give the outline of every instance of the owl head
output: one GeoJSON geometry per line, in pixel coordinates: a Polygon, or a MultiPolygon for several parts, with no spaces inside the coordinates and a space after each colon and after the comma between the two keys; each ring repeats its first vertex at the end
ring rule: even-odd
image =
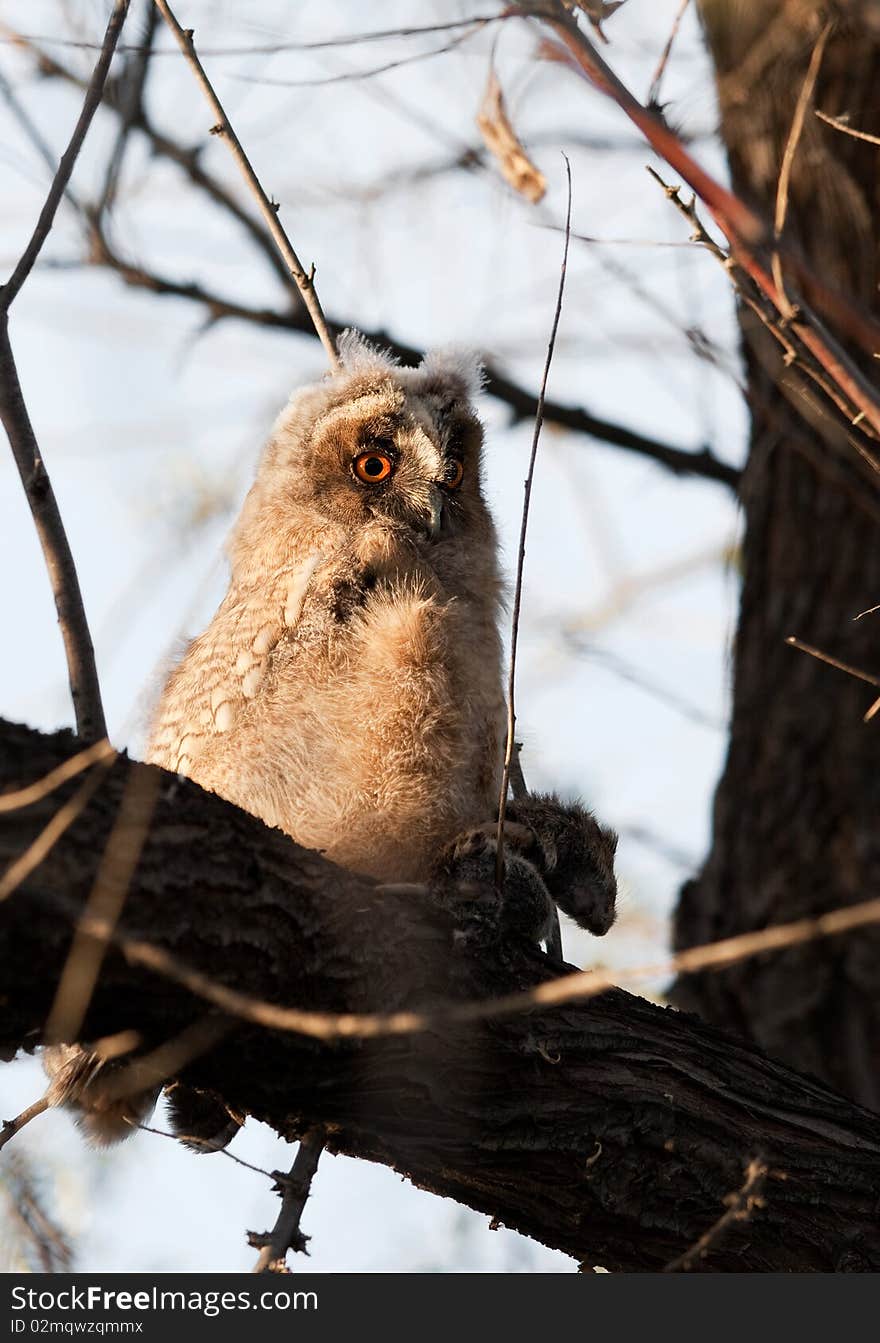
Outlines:
{"type": "Polygon", "coordinates": [[[341,370],[295,392],[275,424],[241,522],[252,534],[255,523],[275,529],[287,518],[341,525],[346,531],[377,523],[392,529],[420,547],[444,547],[464,535],[482,532],[494,544],[494,532],[481,489],[482,429],[472,404],[483,376],[478,361],[472,356],[443,351],[426,356],[418,367],[404,367],[351,331],[340,339],[341,370]]]}

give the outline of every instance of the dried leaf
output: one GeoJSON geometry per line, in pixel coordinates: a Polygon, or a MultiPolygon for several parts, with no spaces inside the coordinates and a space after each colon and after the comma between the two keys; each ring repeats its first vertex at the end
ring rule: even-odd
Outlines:
{"type": "Polygon", "coordinates": [[[536,203],[542,199],[546,191],[546,181],[543,174],[530,159],[512,126],[506,111],[502,92],[494,71],[490,71],[484,96],[477,118],[477,125],[487,147],[497,161],[504,177],[516,191],[532,203],[536,203]]]}

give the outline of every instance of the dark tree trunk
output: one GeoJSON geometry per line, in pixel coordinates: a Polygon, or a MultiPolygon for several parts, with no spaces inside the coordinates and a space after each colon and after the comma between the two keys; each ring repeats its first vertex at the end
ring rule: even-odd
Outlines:
{"type": "MultiPolygon", "coordinates": [[[[708,1269],[779,1271],[880,1270],[880,1231],[876,1207],[880,1154],[876,1117],[699,1020],[616,991],[588,1002],[464,1024],[439,1021],[422,1034],[336,1044],[234,1020],[221,1042],[190,1064],[184,1076],[291,1138],[315,1124],[327,1127],[330,1148],[392,1165],[422,1187],[448,1195],[580,1260],[618,1270],[658,1270],[715,1224],[751,1157],[763,1158],[770,1168],[761,1209],[724,1233],[704,1263],[708,1269]]],[[[71,924],[84,905],[131,779],[156,781],[154,814],[117,931],[121,939],[108,951],[80,1038],[91,1040],[123,1031],[139,1031],[143,1050],[176,1038],[207,1011],[205,1001],[147,967],[132,938],[161,948],[218,983],[276,1004],[330,1011],[391,1011],[451,1000],[467,1003],[542,983],[556,972],[553,962],[491,921],[494,893],[489,891],[479,920],[410,893],[380,892],[371,882],[344,872],[190,782],[119,759],[87,806],[19,889],[0,905],[0,1053],[38,1043],[71,942],[71,924]]],[[[72,753],[70,734],[50,736],[0,722],[0,793],[40,778],[72,753]]],[[[0,815],[0,871],[19,856],[81,783],[75,779],[39,802],[0,815]]]]}
{"type": "MultiPolygon", "coordinates": [[[[880,478],[849,445],[844,420],[792,369],[785,369],[776,344],[745,310],[741,321],[752,418],[751,452],[741,488],[745,518],[742,600],[734,653],[733,708],[728,759],[716,794],[712,850],[699,877],[683,891],[674,927],[679,948],[868,899],[880,891],[880,719],[863,723],[872,688],[785,645],[791,634],[869,673],[880,674],[880,614],[853,619],[880,601],[880,478]]],[[[760,1043],[771,1055],[818,1076],[872,1108],[880,1107],[880,935],[874,928],[846,941],[816,944],[677,984],[673,1001],[760,1043]]],[[[829,6],[813,0],[702,0],[701,10],[717,73],[722,126],[735,189],[773,218],[780,165],[805,74],[829,6]]],[[[880,232],[880,149],[825,125],[809,109],[794,163],[785,235],[806,254],[820,276],[880,314],[878,251],[880,232]]],[[[813,106],[872,134],[880,134],[880,3],[853,1],[836,6],[838,22],[824,53],[813,106]]],[[[863,368],[876,382],[879,364],[860,355],[863,368]]]]}

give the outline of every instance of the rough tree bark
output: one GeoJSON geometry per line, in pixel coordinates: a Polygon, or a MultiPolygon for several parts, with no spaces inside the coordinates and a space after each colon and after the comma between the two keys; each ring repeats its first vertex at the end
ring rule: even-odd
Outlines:
{"type": "MultiPolygon", "coordinates": [[[[877,744],[880,721],[861,721],[872,697],[869,687],[785,645],[791,634],[869,673],[880,674],[879,615],[853,618],[880,601],[880,476],[855,454],[839,416],[821,411],[795,369],[785,368],[776,344],[745,310],[741,322],[752,417],[751,451],[742,485],[744,582],[734,653],[733,709],[728,757],[715,800],[713,846],[701,874],[681,893],[674,938],[679,948],[863,900],[876,893],[880,879],[880,775],[877,744]]],[[[880,134],[880,4],[875,0],[847,0],[833,7],[815,0],[701,0],[701,13],[716,68],[722,125],[734,186],[773,219],[782,158],[811,56],[829,10],[837,16],[816,83],[814,107],[837,117],[849,113],[853,128],[880,134]]],[[[880,935],[875,929],[843,942],[815,944],[717,974],[686,979],[676,986],[674,1001],[755,1040],[771,1054],[821,1078],[867,1105],[880,1110],[880,935]]],[[[785,232],[823,277],[880,315],[878,244],[880,236],[880,149],[823,124],[809,109],[794,161],[785,232]]],[[[876,381],[878,363],[852,352],[876,381]]]]}
{"type": "MultiPolygon", "coordinates": [[[[221,1043],[189,1065],[185,1077],[292,1138],[320,1123],[334,1149],[389,1164],[425,1188],[448,1195],[580,1260],[618,1270],[656,1270],[672,1260],[716,1222],[751,1157],[762,1157],[770,1168],[764,1207],[726,1233],[704,1262],[707,1269],[831,1271],[880,1270],[880,1234],[876,1206],[880,1151],[876,1117],[699,1020],[616,991],[586,1003],[463,1025],[440,1024],[420,1035],[329,1044],[295,1034],[235,1022],[221,1043]]],[[[510,938],[492,919],[470,920],[429,899],[377,891],[373,883],[344,872],[190,782],[120,758],[87,806],[25,883],[0,905],[1,1053],[38,1044],[71,940],[71,924],[89,892],[131,771],[161,777],[153,822],[126,901],[120,932],[164,948],[216,981],[274,1003],[332,1011],[387,1011],[451,1000],[468,1001],[540,984],[557,970],[536,948],[510,938]]],[[[130,1030],[140,1032],[143,1050],[174,1038],[206,1013],[206,1003],[110,949],[81,1034],[86,1040],[130,1030]]],[[[69,732],[50,736],[0,722],[0,794],[41,778],[77,749],[69,732]]],[[[82,781],[76,778],[40,801],[0,815],[0,871],[22,852],[82,781]]]]}

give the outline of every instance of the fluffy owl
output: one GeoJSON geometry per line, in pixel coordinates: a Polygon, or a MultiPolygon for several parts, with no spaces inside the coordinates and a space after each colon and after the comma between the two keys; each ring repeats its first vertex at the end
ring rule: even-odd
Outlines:
{"type": "MultiPolygon", "coordinates": [[[[350,332],[340,342],[341,371],[296,392],[276,422],[228,546],[229,588],[208,628],[191,642],[163,688],[146,759],[191,778],[343,866],[387,882],[494,882],[494,837],[506,721],[498,618],[502,595],[496,533],[481,487],[482,429],[472,404],[482,376],[474,360],[457,355],[432,355],[416,368],[403,368],[350,332]]],[[[552,895],[585,926],[604,933],[614,917],[613,837],[585,811],[546,797],[511,806],[508,879],[521,892],[531,933],[543,937],[552,895]]],[[[92,1136],[105,1141],[121,1136],[140,1102],[99,1117],[81,1096],[92,1136]]]]}
{"type": "Polygon", "coordinates": [[[480,375],[474,363],[460,358],[428,357],[419,368],[399,368],[352,336],[342,341],[343,372],[295,393],[275,425],[229,545],[230,587],[210,626],[190,646],[165,687],[146,759],[194,779],[342,865],[384,880],[424,879],[439,846],[467,826],[493,815],[500,783],[504,710],[498,616],[501,591],[495,530],[480,487],[482,430],[470,402],[480,375]]]}

